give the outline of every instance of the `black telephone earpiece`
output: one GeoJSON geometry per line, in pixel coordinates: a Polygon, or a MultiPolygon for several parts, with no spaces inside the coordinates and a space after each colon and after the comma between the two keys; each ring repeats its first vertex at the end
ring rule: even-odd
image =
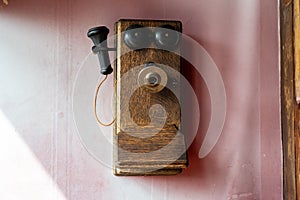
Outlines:
{"type": "Polygon", "coordinates": [[[112,50],[116,50],[115,49],[107,47],[107,38],[109,31],[109,30],[107,27],[103,26],[98,26],[100,27],[95,27],[88,30],[87,36],[93,41],[94,45],[92,48],[93,52],[96,53],[97,53],[100,65],[101,70],[101,74],[106,75],[111,74],[113,71],[110,61],[108,53],[108,51],[112,50]]]}

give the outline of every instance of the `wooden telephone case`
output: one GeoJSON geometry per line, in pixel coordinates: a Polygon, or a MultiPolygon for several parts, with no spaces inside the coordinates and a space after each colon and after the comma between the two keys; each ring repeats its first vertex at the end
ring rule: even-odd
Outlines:
{"type": "MultiPolygon", "coordinates": [[[[145,20],[120,20],[115,23],[116,45],[116,58],[114,76],[116,83],[115,114],[117,118],[114,125],[113,138],[114,149],[113,150],[113,169],[115,175],[174,175],[180,173],[188,164],[186,147],[184,134],[180,132],[180,97],[180,65],[180,44],[171,52],[166,50],[158,49],[155,42],[149,43],[149,48],[145,48],[137,50],[131,50],[124,41],[124,33],[130,26],[147,27],[154,35],[157,27],[172,27],[175,31],[182,32],[182,27],[181,22],[177,21],[145,20]],[[160,92],[150,92],[145,88],[137,86],[139,77],[139,71],[147,67],[149,64],[159,68],[164,65],[170,67],[175,70],[163,69],[167,76],[166,85],[160,92]],[[161,130],[156,127],[154,115],[154,124],[148,115],[151,106],[156,104],[163,106],[166,112],[166,121],[161,130]],[[137,66],[141,67],[132,71],[130,76],[123,76],[137,66]],[[154,130],[158,133],[152,135],[148,133],[154,130]],[[172,87],[172,91],[168,88],[172,87]],[[140,128],[136,129],[137,125],[140,128]]],[[[157,39],[154,36],[153,40],[157,39]]]]}

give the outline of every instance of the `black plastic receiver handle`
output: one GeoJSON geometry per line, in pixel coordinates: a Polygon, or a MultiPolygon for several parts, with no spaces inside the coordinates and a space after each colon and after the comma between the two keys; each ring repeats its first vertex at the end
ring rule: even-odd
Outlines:
{"type": "Polygon", "coordinates": [[[101,74],[106,75],[107,75],[113,72],[113,70],[111,66],[110,60],[108,52],[109,49],[107,47],[107,38],[109,31],[109,29],[108,28],[104,26],[99,26],[101,27],[96,27],[89,29],[87,35],[93,42],[95,46],[91,49],[98,49],[96,52],[98,56],[99,61],[101,70],[101,74]],[[94,48],[97,47],[99,48],[94,48]]]}

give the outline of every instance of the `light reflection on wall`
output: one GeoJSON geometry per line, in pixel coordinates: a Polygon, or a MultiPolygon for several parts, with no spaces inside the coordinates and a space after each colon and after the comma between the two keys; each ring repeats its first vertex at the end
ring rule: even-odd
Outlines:
{"type": "Polygon", "coordinates": [[[15,129],[3,113],[4,112],[0,111],[0,131],[1,135],[0,144],[0,175],[1,179],[0,184],[0,199],[48,199],[65,200],[65,197],[39,162],[28,146],[24,142],[15,129]]]}

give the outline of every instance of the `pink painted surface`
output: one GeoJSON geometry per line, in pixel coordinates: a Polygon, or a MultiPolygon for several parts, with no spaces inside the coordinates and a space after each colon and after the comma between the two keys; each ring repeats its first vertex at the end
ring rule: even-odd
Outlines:
{"type": "MultiPolygon", "coordinates": [[[[207,1],[202,0],[174,1],[169,0],[139,1],[58,1],[16,0],[10,1],[10,5],[0,11],[0,109],[61,191],[66,199],[217,199],[282,199],[282,173],[279,101],[278,32],[278,1],[243,0],[221,1],[217,0],[207,1]],[[71,106],[72,90],[76,75],[83,60],[90,51],[91,43],[86,37],[87,30],[91,27],[103,24],[113,30],[113,23],[121,18],[177,19],[182,21],[184,32],[204,46],[216,63],[223,77],[227,96],[227,114],[224,128],[220,139],[211,153],[201,161],[197,155],[210,118],[209,95],[201,77],[193,86],[202,93],[200,130],[196,139],[189,151],[191,166],[180,175],[172,177],[114,177],[111,170],[101,164],[91,157],[80,142],[74,125],[71,106]]],[[[18,196],[18,189],[23,184],[16,180],[10,186],[10,190],[4,190],[7,196],[12,195],[18,196]],[[9,193],[15,189],[15,194],[9,193]]],[[[4,141],[6,138],[5,131],[0,128],[4,141]]],[[[11,149],[7,155],[15,151],[11,149]]],[[[49,199],[59,199],[57,196],[49,199]]]]}

